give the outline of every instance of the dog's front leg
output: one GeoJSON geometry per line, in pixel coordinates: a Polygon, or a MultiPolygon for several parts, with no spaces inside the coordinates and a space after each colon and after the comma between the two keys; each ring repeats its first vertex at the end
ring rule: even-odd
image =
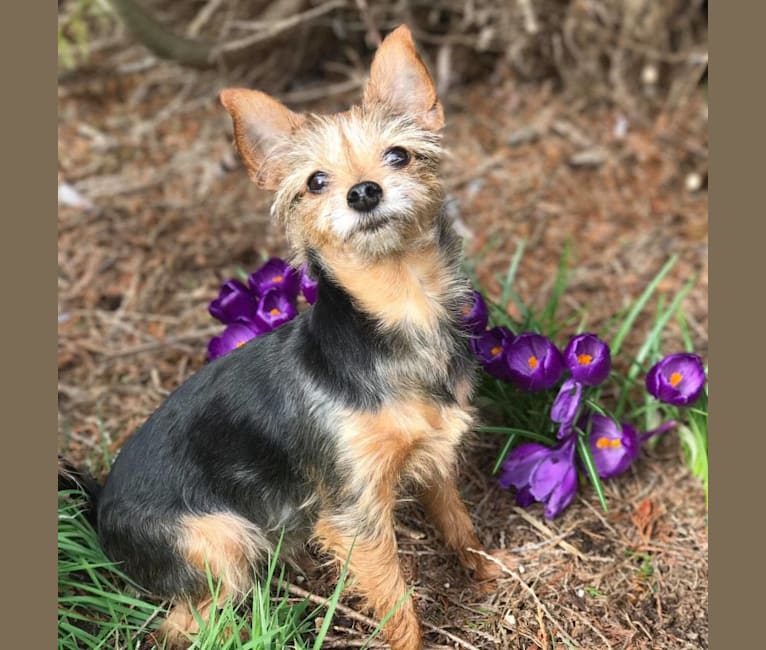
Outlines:
{"type": "Polygon", "coordinates": [[[363,597],[378,619],[384,618],[393,608],[398,607],[383,629],[386,640],[390,643],[392,650],[419,650],[422,646],[421,632],[412,597],[407,595],[408,587],[398,561],[392,514],[388,512],[380,515],[379,519],[373,522],[360,513],[352,509],[345,512],[336,512],[321,516],[316,526],[316,536],[324,548],[333,554],[343,566],[350,552],[349,568],[353,581],[353,589],[363,597]]]}
{"type": "Polygon", "coordinates": [[[498,578],[502,575],[502,570],[496,563],[469,549],[494,556],[505,565],[510,559],[505,551],[495,551],[487,552],[479,540],[468,512],[457,488],[454,473],[444,477],[437,477],[421,492],[421,500],[428,516],[442,536],[447,544],[458,556],[460,562],[464,568],[471,572],[475,580],[482,582],[498,578]]]}

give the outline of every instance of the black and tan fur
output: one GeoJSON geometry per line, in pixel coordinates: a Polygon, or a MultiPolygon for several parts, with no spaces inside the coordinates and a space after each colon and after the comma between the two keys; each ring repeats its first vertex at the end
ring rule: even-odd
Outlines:
{"type": "MultiPolygon", "coordinates": [[[[273,213],[286,228],[297,261],[306,261],[319,283],[317,304],[289,323],[208,364],[176,390],[122,448],[97,502],[98,531],[107,554],[148,591],[173,599],[175,605],[161,629],[171,644],[182,647],[196,628],[190,606],[206,615],[215,604],[207,593],[206,566],[223,582],[223,596],[240,596],[251,587],[252,572],[284,533],[288,549],[314,539],[342,562],[354,542],[350,565],[355,587],[379,618],[405,596],[408,588],[398,562],[393,509],[404,485],[414,486],[429,515],[460,560],[481,581],[497,576],[494,566],[466,549],[482,549],[455,484],[458,445],[472,422],[471,398],[474,364],[459,318],[468,298],[468,285],[459,272],[459,241],[442,210],[439,131],[444,119],[430,76],[416,52],[408,29],[400,26],[384,42],[376,55],[362,105],[335,116],[297,115],[261,92],[239,89],[223,91],[221,99],[234,121],[236,143],[255,183],[276,191],[273,213]],[[364,215],[345,204],[350,186],[371,179],[383,192],[380,205],[364,215]],[[395,169],[386,164],[385,152],[395,145],[409,152],[408,164],[395,169]],[[321,169],[329,182],[320,194],[307,191],[307,178],[321,169]]],[[[407,598],[384,630],[394,650],[421,648],[420,628],[412,600],[407,598]]]]}

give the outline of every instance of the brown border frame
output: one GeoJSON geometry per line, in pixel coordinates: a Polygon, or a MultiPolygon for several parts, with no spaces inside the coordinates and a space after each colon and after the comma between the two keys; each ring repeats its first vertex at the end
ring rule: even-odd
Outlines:
{"type": "Polygon", "coordinates": [[[2,646],[10,648],[56,648],[56,628],[54,580],[56,573],[56,399],[56,194],[57,160],[54,156],[56,136],[56,105],[57,47],[54,35],[57,8],[53,2],[3,3],[0,23],[3,27],[1,61],[4,92],[2,116],[3,167],[2,274],[4,308],[4,341],[3,358],[4,391],[3,452],[3,498],[4,518],[2,546],[4,592],[2,646]]]}

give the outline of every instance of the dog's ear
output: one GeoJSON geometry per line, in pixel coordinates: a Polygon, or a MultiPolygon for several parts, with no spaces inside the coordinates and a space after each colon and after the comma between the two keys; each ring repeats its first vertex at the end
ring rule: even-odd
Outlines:
{"type": "Polygon", "coordinates": [[[425,65],[416,50],[409,27],[401,25],[388,35],[381,44],[372,62],[370,76],[364,95],[364,105],[368,107],[378,104],[384,104],[397,113],[411,116],[424,127],[435,132],[444,126],[444,118],[443,109],[438,99],[434,83],[425,65]]]}
{"type": "Polygon", "coordinates": [[[235,88],[223,90],[220,94],[220,101],[232,117],[236,146],[245,162],[252,180],[260,187],[266,189],[276,189],[283,173],[281,155],[269,156],[286,143],[291,134],[305,120],[304,116],[294,113],[275,99],[261,92],[253,90],[235,88]]]}

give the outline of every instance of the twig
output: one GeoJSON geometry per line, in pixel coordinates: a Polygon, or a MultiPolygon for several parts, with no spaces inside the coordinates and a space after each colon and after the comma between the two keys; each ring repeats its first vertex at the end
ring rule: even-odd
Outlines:
{"type": "Polygon", "coordinates": [[[209,327],[188,333],[166,338],[166,339],[159,341],[138,345],[120,350],[112,351],[93,345],[82,345],[95,353],[101,354],[110,359],[123,357],[152,351],[180,343],[197,340],[211,336],[220,333],[220,327],[209,327]]]}
{"type": "Polygon", "coordinates": [[[355,3],[361,15],[367,31],[367,38],[369,42],[377,47],[382,41],[381,35],[370,15],[367,0],[355,0],[355,3]]]}
{"type": "Polygon", "coordinates": [[[551,127],[554,133],[569,140],[577,146],[585,148],[593,146],[593,140],[585,134],[573,124],[563,119],[560,119],[553,121],[551,127]]]}
{"type": "Polygon", "coordinates": [[[453,191],[482,176],[494,167],[503,163],[507,156],[506,150],[500,150],[499,152],[486,159],[472,170],[458,177],[448,180],[447,184],[450,190],[453,191]]]}
{"type": "Polygon", "coordinates": [[[539,24],[530,0],[517,0],[524,17],[524,26],[527,33],[531,35],[536,35],[539,31],[539,24]]]}
{"type": "Polygon", "coordinates": [[[273,22],[264,29],[253,35],[229,42],[217,48],[215,55],[225,54],[245,48],[270,39],[285,31],[293,28],[299,24],[314,19],[331,11],[346,6],[346,0],[330,0],[330,1],[301,13],[273,22]]]}
{"type": "Polygon", "coordinates": [[[355,648],[360,647],[373,648],[377,648],[381,649],[390,647],[386,644],[380,643],[375,641],[371,641],[363,639],[339,639],[329,640],[325,639],[322,644],[322,648],[355,648]]]}
{"type": "MultiPolygon", "coordinates": [[[[302,588],[289,582],[282,581],[281,585],[287,588],[288,592],[297,596],[304,598],[317,605],[324,606],[328,604],[329,598],[324,598],[302,588]]],[[[336,610],[346,616],[364,624],[374,629],[379,625],[375,620],[356,611],[338,602],[336,610]]],[[[423,627],[431,631],[439,633],[467,650],[479,650],[475,646],[437,626],[426,622],[422,622],[423,627]]],[[[275,580],[274,584],[279,585],[275,580]]]]}
{"type": "Polygon", "coordinates": [[[422,626],[431,631],[439,633],[458,645],[469,650],[479,650],[477,647],[466,641],[439,627],[427,622],[421,622],[422,626]]]}
{"type": "Polygon", "coordinates": [[[363,84],[363,79],[355,78],[331,84],[322,84],[314,88],[308,88],[287,93],[280,94],[279,97],[284,103],[300,104],[306,102],[311,102],[326,97],[340,94],[361,88],[363,84]]]}
{"type": "MultiPolygon", "coordinates": [[[[552,530],[534,518],[521,508],[515,506],[514,511],[526,521],[540,532],[547,536],[548,539],[552,539],[556,537],[552,530]]],[[[559,540],[557,543],[561,548],[575,556],[584,562],[587,558],[574,546],[563,540],[559,540]]]]}
{"type": "Polygon", "coordinates": [[[553,544],[557,544],[572,534],[572,530],[547,538],[537,543],[531,544],[527,544],[523,546],[509,549],[510,552],[522,554],[542,548],[553,544]]]}
{"type": "MultiPolygon", "coordinates": [[[[330,599],[322,597],[306,590],[292,583],[284,581],[278,583],[275,578],[273,582],[277,587],[281,586],[287,588],[288,592],[295,595],[308,600],[313,603],[322,606],[328,605],[330,599]]],[[[341,603],[337,603],[336,610],[346,616],[375,629],[379,623],[373,619],[360,613],[341,603]]]]}
{"type": "Polygon", "coordinates": [[[143,623],[135,632],[135,639],[137,637],[136,650],[140,650],[144,640],[142,637],[142,633],[147,629],[153,620],[157,617],[159,613],[166,610],[168,606],[168,601],[164,601],[159,604],[155,610],[143,623]]]}
{"type": "Polygon", "coordinates": [[[616,536],[619,535],[615,529],[606,519],[603,515],[601,511],[593,506],[590,502],[582,497],[579,497],[579,501],[589,509],[601,522],[604,526],[606,528],[616,536]]]}
{"type": "Polygon", "coordinates": [[[197,36],[202,28],[209,20],[224,1],[225,0],[209,0],[199,11],[190,24],[186,32],[187,37],[192,38],[197,36]]]}
{"type": "MultiPolygon", "coordinates": [[[[494,563],[505,573],[514,578],[533,599],[537,605],[559,631],[564,639],[569,643],[574,646],[578,645],[568,634],[563,627],[542,602],[532,588],[516,573],[503,564],[501,561],[485,552],[470,548],[466,548],[467,551],[478,555],[494,563]]],[[[611,650],[611,645],[607,646],[611,650]]]]}

